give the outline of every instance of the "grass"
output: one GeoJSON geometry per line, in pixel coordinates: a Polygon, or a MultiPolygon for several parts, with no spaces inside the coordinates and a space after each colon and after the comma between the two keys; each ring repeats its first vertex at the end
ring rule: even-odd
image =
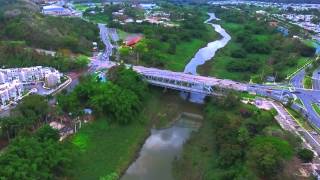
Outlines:
{"type": "Polygon", "coordinates": [[[194,56],[199,49],[204,47],[206,46],[208,42],[215,40],[219,38],[218,35],[211,26],[207,25],[208,29],[211,35],[208,39],[207,41],[200,40],[198,39],[194,39],[189,42],[185,42],[178,44],[177,45],[175,54],[163,53],[163,56],[165,60],[165,68],[174,71],[183,71],[186,65],[194,56]]]}
{"type": "Polygon", "coordinates": [[[85,4],[74,4],[74,6],[76,10],[81,11],[83,12],[89,8],[90,7],[85,4]]]}
{"type": "Polygon", "coordinates": [[[206,42],[202,41],[198,39],[194,39],[190,42],[184,42],[177,45],[176,53],[174,55],[170,54],[164,54],[164,57],[166,61],[166,69],[168,69],[174,71],[183,71],[187,63],[191,60],[198,50],[206,45],[206,42]]]}
{"type": "Polygon", "coordinates": [[[305,89],[312,89],[312,78],[309,76],[305,76],[304,81],[303,79],[303,84],[305,89]]]}
{"type": "MultiPolygon", "coordinates": [[[[263,82],[265,73],[271,68],[266,64],[273,52],[273,49],[270,54],[263,54],[247,53],[247,57],[241,58],[235,58],[231,57],[231,53],[241,48],[243,48],[241,43],[236,42],[236,38],[237,34],[245,29],[245,25],[236,23],[228,22],[222,20],[218,22],[232,37],[231,41],[223,48],[217,51],[215,57],[204,65],[198,68],[200,74],[235,80],[238,81],[243,81],[247,82],[251,79],[257,82],[263,82]],[[245,72],[227,71],[230,62],[241,61],[247,61],[252,60],[260,61],[261,66],[259,67],[258,71],[254,73],[250,72],[245,72]]],[[[281,75],[281,77],[292,73],[296,71],[297,67],[301,67],[308,62],[308,58],[304,58],[297,55],[296,58],[296,64],[292,65],[286,65],[278,74],[278,76],[281,75]]],[[[256,34],[251,37],[257,41],[265,42],[273,39],[275,35],[273,34],[256,34]]]]}
{"type": "Polygon", "coordinates": [[[302,57],[297,60],[297,65],[292,67],[288,67],[284,72],[285,74],[290,75],[295,72],[296,72],[298,68],[302,67],[307,63],[310,61],[309,58],[302,57]]]}
{"type": "Polygon", "coordinates": [[[319,117],[320,115],[320,108],[318,104],[314,103],[313,102],[312,106],[315,111],[318,115],[319,117]]]}
{"type": "Polygon", "coordinates": [[[109,19],[107,15],[106,17],[106,15],[102,13],[100,13],[96,14],[87,16],[84,17],[86,18],[91,22],[96,23],[100,23],[107,24],[109,19]]]}
{"type": "Polygon", "coordinates": [[[108,125],[107,119],[99,119],[87,125],[76,134],[70,141],[75,150],[78,155],[73,162],[72,174],[74,175],[76,179],[98,179],[113,173],[120,174],[129,165],[137,150],[139,150],[140,146],[148,132],[144,126],[138,123],[132,124],[130,126],[108,125]]]}
{"type": "Polygon", "coordinates": [[[118,29],[117,28],[117,32],[119,36],[119,39],[125,40],[129,33],[126,32],[122,30],[118,29]]]}
{"type": "Polygon", "coordinates": [[[301,41],[305,42],[303,43],[310,47],[315,47],[315,44],[313,44],[317,41],[310,39],[304,39],[301,41]]]}
{"type": "Polygon", "coordinates": [[[293,101],[302,107],[304,107],[304,105],[300,99],[298,98],[297,98],[293,101]]]}
{"type": "MultiPolygon", "coordinates": [[[[193,179],[224,179],[226,178],[225,174],[228,173],[225,168],[221,167],[219,163],[219,156],[216,152],[215,147],[215,137],[211,134],[215,133],[213,128],[214,124],[208,118],[203,121],[202,127],[198,131],[194,133],[184,146],[182,154],[180,158],[174,162],[173,171],[174,176],[176,180],[193,179]]],[[[228,109],[216,109],[212,110],[211,114],[219,114],[214,111],[225,114],[230,119],[237,119],[242,118],[239,113],[240,109],[247,108],[253,110],[257,108],[251,105],[241,104],[240,106],[232,110],[228,109]]],[[[237,167],[245,168],[245,164],[237,160],[237,167]]],[[[274,127],[274,129],[279,130],[279,127],[274,127]]]]}
{"type": "Polygon", "coordinates": [[[205,120],[202,126],[198,132],[194,132],[191,137],[184,146],[182,156],[179,160],[174,162],[173,172],[175,179],[203,179],[202,175],[208,173],[208,169],[210,168],[210,172],[214,171],[211,169],[213,163],[212,160],[216,159],[214,151],[214,140],[213,136],[209,136],[212,132],[212,124],[208,121],[205,120]]]}
{"type": "Polygon", "coordinates": [[[151,89],[151,94],[148,99],[142,112],[142,116],[137,118],[135,123],[126,126],[122,126],[107,123],[108,117],[101,118],[86,125],[76,134],[72,137],[68,139],[66,143],[74,155],[73,158],[73,163],[69,173],[72,179],[84,180],[117,175],[121,175],[135,158],[138,151],[149,133],[151,127],[162,127],[166,125],[171,121],[177,117],[180,113],[185,111],[198,114],[201,113],[201,107],[187,103],[181,99],[179,95],[175,92],[169,91],[165,93],[160,89],[151,89]],[[144,120],[140,123],[139,118],[144,120]]]}
{"type": "Polygon", "coordinates": [[[300,113],[299,113],[294,110],[290,108],[286,108],[290,115],[291,114],[297,122],[299,124],[305,129],[309,131],[313,130],[312,126],[311,126],[307,120],[300,115],[300,113]]]}

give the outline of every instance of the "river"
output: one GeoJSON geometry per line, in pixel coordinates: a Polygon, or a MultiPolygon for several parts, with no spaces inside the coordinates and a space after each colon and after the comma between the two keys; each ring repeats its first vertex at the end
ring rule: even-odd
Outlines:
{"type": "MultiPolygon", "coordinates": [[[[222,38],[218,40],[208,43],[206,47],[200,49],[186,66],[184,70],[185,73],[195,74],[196,76],[197,72],[197,68],[202,65],[207,61],[212,60],[212,59],[215,55],[216,52],[220,49],[226,46],[227,44],[231,39],[231,37],[220,25],[216,24],[210,23],[210,21],[215,20],[219,20],[215,15],[214,13],[208,13],[209,17],[210,18],[204,22],[212,26],[215,30],[217,32],[221,35],[222,38]]],[[[204,95],[195,93],[191,93],[190,95],[190,99],[189,99],[191,102],[202,103],[205,97],[204,95]]],[[[187,97],[186,93],[181,95],[186,98],[187,97]]],[[[203,87],[198,87],[201,88],[203,87]]]]}
{"type": "MultiPolygon", "coordinates": [[[[198,130],[197,129],[196,121],[190,119],[186,116],[181,116],[170,128],[159,130],[153,129],[150,135],[145,142],[139,154],[139,157],[132,163],[120,180],[173,180],[172,170],[173,162],[177,157],[178,158],[182,151],[184,142],[188,140],[192,131],[198,130]]],[[[204,22],[210,24],[222,37],[221,39],[208,43],[206,47],[200,49],[186,66],[184,72],[186,73],[197,74],[197,67],[204,64],[207,61],[212,59],[217,51],[227,45],[231,38],[221,26],[217,24],[209,23],[213,20],[218,20],[213,13],[209,13],[210,18],[204,22]]],[[[205,97],[203,95],[195,94],[190,94],[190,101],[195,102],[203,102],[205,97]]],[[[187,97],[186,93],[181,95],[187,97]]]]}
{"type": "Polygon", "coordinates": [[[194,119],[187,116],[181,116],[170,128],[164,129],[159,130],[153,129],[149,138],[145,142],[141,150],[138,158],[127,170],[125,174],[121,179],[124,180],[173,180],[172,171],[173,162],[181,153],[183,146],[184,142],[189,138],[192,131],[196,131],[200,126],[200,122],[198,122],[194,119]]]}

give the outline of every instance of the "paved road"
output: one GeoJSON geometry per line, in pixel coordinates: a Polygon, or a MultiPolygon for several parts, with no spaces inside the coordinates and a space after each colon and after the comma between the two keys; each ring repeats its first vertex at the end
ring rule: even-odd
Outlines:
{"type": "Polygon", "coordinates": [[[316,69],[313,73],[312,80],[313,78],[313,89],[316,90],[320,90],[320,68],[316,69]]]}
{"type": "Polygon", "coordinates": [[[111,43],[109,37],[109,29],[103,24],[98,24],[98,26],[100,30],[100,37],[105,46],[105,49],[103,53],[99,57],[101,61],[106,60],[104,61],[109,61],[109,59],[112,54],[113,45],[111,43]]]}
{"type": "Polygon", "coordinates": [[[300,71],[295,75],[291,78],[290,83],[293,87],[298,88],[303,88],[303,80],[305,76],[305,71],[304,69],[300,71]]]}

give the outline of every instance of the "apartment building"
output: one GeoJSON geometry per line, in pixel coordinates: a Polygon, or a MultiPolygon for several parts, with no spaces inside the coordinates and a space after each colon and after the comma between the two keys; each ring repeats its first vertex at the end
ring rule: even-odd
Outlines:
{"type": "Polygon", "coordinates": [[[11,101],[15,101],[21,98],[23,91],[25,91],[25,84],[33,84],[42,83],[47,88],[53,88],[60,84],[60,78],[63,76],[60,72],[53,68],[38,66],[34,66],[36,67],[22,68],[0,69],[0,109],[4,108],[11,101]]]}

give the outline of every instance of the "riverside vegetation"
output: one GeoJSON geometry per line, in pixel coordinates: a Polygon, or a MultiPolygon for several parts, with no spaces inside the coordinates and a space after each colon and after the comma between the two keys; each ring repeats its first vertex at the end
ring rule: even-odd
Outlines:
{"type": "Polygon", "coordinates": [[[191,138],[185,145],[181,158],[176,161],[174,171],[177,179],[295,179],[294,175],[299,166],[299,161],[298,157],[304,162],[309,162],[313,159],[309,155],[310,151],[305,149],[300,145],[301,140],[293,134],[282,130],[278,123],[274,120],[275,111],[266,111],[257,109],[253,106],[240,103],[238,98],[235,94],[230,94],[224,98],[213,98],[206,104],[205,113],[205,118],[202,128],[196,133],[191,138]]]}
{"type": "Polygon", "coordinates": [[[213,61],[208,61],[201,69],[200,73],[210,75],[222,78],[226,78],[241,81],[247,81],[252,80],[259,83],[265,81],[267,76],[271,76],[275,77],[276,81],[281,81],[289,74],[293,72],[296,68],[302,66],[308,59],[314,57],[315,49],[296,39],[285,37],[274,28],[268,24],[269,20],[264,17],[260,17],[253,12],[243,7],[239,10],[229,8],[228,10],[216,7],[210,7],[221,20],[217,22],[231,35],[232,39],[227,46],[218,52],[213,61]]]}

